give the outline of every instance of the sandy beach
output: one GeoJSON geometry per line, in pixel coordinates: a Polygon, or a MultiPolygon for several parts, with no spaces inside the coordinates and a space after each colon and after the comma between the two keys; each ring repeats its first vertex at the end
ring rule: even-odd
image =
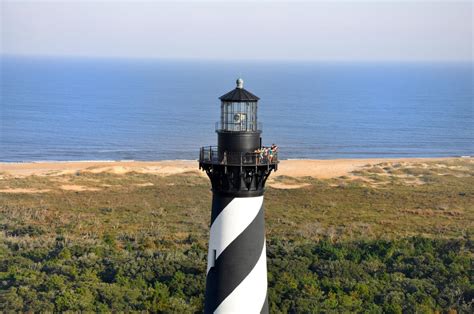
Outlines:
{"type": "MultiPolygon", "coordinates": [[[[83,171],[95,173],[106,172],[118,174],[124,174],[130,172],[134,172],[167,176],[170,175],[190,172],[194,172],[204,176],[206,174],[198,169],[198,162],[193,160],[174,160],[170,161],[91,161],[69,162],[42,162],[20,163],[0,163],[0,175],[4,175],[18,177],[23,177],[32,175],[43,176],[55,176],[60,175],[73,174],[79,171],[83,171]]],[[[273,177],[279,176],[302,177],[308,176],[322,179],[326,179],[350,175],[351,172],[358,170],[364,167],[384,163],[400,163],[404,164],[417,163],[422,163],[434,161],[442,161],[457,158],[400,158],[392,159],[377,158],[375,159],[344,159],[322,160],[281,160],[278,170],[273,177]]]]}

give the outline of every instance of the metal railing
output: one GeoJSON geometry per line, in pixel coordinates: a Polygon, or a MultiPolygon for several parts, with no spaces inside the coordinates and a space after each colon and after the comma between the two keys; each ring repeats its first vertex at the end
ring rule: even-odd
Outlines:
{"type": "Polygon", "coordinates": [[[199,162],[201,163],[214,164],[218,164],[234,166],[246,166],[269,165],[278,163],[278,152],[262,151],[264,152],[251,152],[247,153],[239,152],[226,152],[219,154],[218,147],[214,146],[201,147],[199,162]]]}
{"type": "Polygon", "coordinates": [[[239,123],[227,122],[229,123],[216,122],[215,125],[215,130],[218,131],[237,131],[252,132],[261,131],[262,129],[262,123],[257,121],[257,125],[253,124],[247,125],[247,123],[239,123]]]}

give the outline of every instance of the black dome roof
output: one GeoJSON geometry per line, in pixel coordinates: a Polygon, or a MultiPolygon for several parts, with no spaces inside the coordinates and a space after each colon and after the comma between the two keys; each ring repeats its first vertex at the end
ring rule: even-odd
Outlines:
{"type": "Polygon", "coordinates": [[[233,90],[218,98],[222,101],[235,102],[247,102],[258,101],[259,99],[260,98],[248,91],[243,88],[243,81],[240,77],[236,82],[237,87],[233,90]]]}
{"type": "Polygon", "coordinates": [[[235,88],[235,89],[231,91],[220,97],[218,98],[222,101],[237,102],[239,102],[258,101],[260,98],[248,91],[242,88],[235,88]]]}

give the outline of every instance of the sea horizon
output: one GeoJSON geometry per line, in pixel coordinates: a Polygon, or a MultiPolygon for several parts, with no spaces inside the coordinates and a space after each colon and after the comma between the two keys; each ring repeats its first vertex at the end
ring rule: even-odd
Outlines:
{"type": "Polygon", "coordinates": [[[472,101],[473,62],[403,62],[383,61],[366,62],[320,61],[316,62],[279,60],[209,60],[130,58],[101,58],[1,55],[1,121],[0,162],[111,160],[197,160],[199,147],[215,143],[214,123],[219,119],[219,96],[235,87],[235,79],[242,75],[246,88],[261,98],[259,121],[263,123],[264,145],[279,144],[282,159],[323,159],[439,157],[472,156],[474,152],[472,101]]]}

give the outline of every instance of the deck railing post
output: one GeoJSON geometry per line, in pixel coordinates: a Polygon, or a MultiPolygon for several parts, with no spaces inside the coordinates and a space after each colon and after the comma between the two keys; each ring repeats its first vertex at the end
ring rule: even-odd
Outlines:
{"type": "Polygon", "coordinates": [[[240,153],[240,170],[242,174],[242,161],[243,153],[240,153]]]}

